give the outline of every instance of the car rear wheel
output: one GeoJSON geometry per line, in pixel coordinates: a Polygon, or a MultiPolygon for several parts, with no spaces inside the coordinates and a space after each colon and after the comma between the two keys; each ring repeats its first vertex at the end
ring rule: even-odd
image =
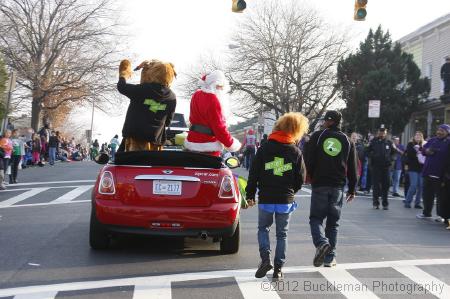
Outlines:
{"type": "Polygon", "coordinates": [[[232,236],[222,237],[222,239],[220,243],[220,249],[221,253],[226,254],[234,254],[238,252],[239,251],[240,239],[240,223],[238,222],[234,233],[232,236]]]}
{"type": "Polygon", "coordinates": [[[96,213],[94,208],[93,207],[91,211],[90,224],[90,230],[89,237],[90,247],[93,249],[98,250],[107,249],[109,246],[110,242],[110,238],[108,232],[98,220],[96,216],[96,213]]]}

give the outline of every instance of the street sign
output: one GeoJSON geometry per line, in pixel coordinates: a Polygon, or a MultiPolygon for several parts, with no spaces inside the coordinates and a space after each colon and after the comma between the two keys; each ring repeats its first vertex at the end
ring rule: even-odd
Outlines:
{"type": "Polygon", "coordinates": [[[380,111],[381,101],[379,100],[369,100],[368,111],[368,117],[371,118],[379,118],[380,116],[380,111]]]}

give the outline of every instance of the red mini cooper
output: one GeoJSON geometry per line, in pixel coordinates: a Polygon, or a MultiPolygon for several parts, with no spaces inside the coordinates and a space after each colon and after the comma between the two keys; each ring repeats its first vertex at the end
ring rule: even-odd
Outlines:
{"type": "Polygon", "coordinates": [[[216,241],[220,241],[220,251],[229,254],[238,252],[240,239],[239,215],[240,211],[240,195],[237,183],[230,169],[238,166],[237,160],[232,158],[224,162],[219,158],[197,153],[178,151],[142,152],[126,152],[116,154],[115,162],[106,164],[99,173],[92,195],[92,206],[90,222],[90,246],[94,249],[105,249],[109,246],[111,236],[118,233],[150,235],[206,238],[211,237],[216,241]]]}

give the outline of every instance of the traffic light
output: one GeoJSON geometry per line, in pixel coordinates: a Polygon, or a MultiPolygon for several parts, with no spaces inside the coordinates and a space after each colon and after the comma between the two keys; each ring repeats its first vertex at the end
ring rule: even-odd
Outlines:
{"type": "Polygon", "coordinates": [[[355,0],[354,19],[354,20],[359,21],[364,21],[367,14],[366,7],[368,0],[355,0]]]}
{"type": "Polygon", "coordinates": [[[238,13],[242,13],[244,9],[245,11],[246,6],[246,2],[243,0],[232,0],[232,12],[238,13]]]}

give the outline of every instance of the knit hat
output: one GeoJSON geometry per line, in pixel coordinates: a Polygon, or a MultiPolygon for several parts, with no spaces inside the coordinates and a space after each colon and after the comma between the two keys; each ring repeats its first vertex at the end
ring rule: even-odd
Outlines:
{"type": "Polygon", "coordinates": [[[450,134],[450,125],[447,124],[443,124],[438,127],[438,128],[443,130],[447,132],[447,134],[450,134]]]}

